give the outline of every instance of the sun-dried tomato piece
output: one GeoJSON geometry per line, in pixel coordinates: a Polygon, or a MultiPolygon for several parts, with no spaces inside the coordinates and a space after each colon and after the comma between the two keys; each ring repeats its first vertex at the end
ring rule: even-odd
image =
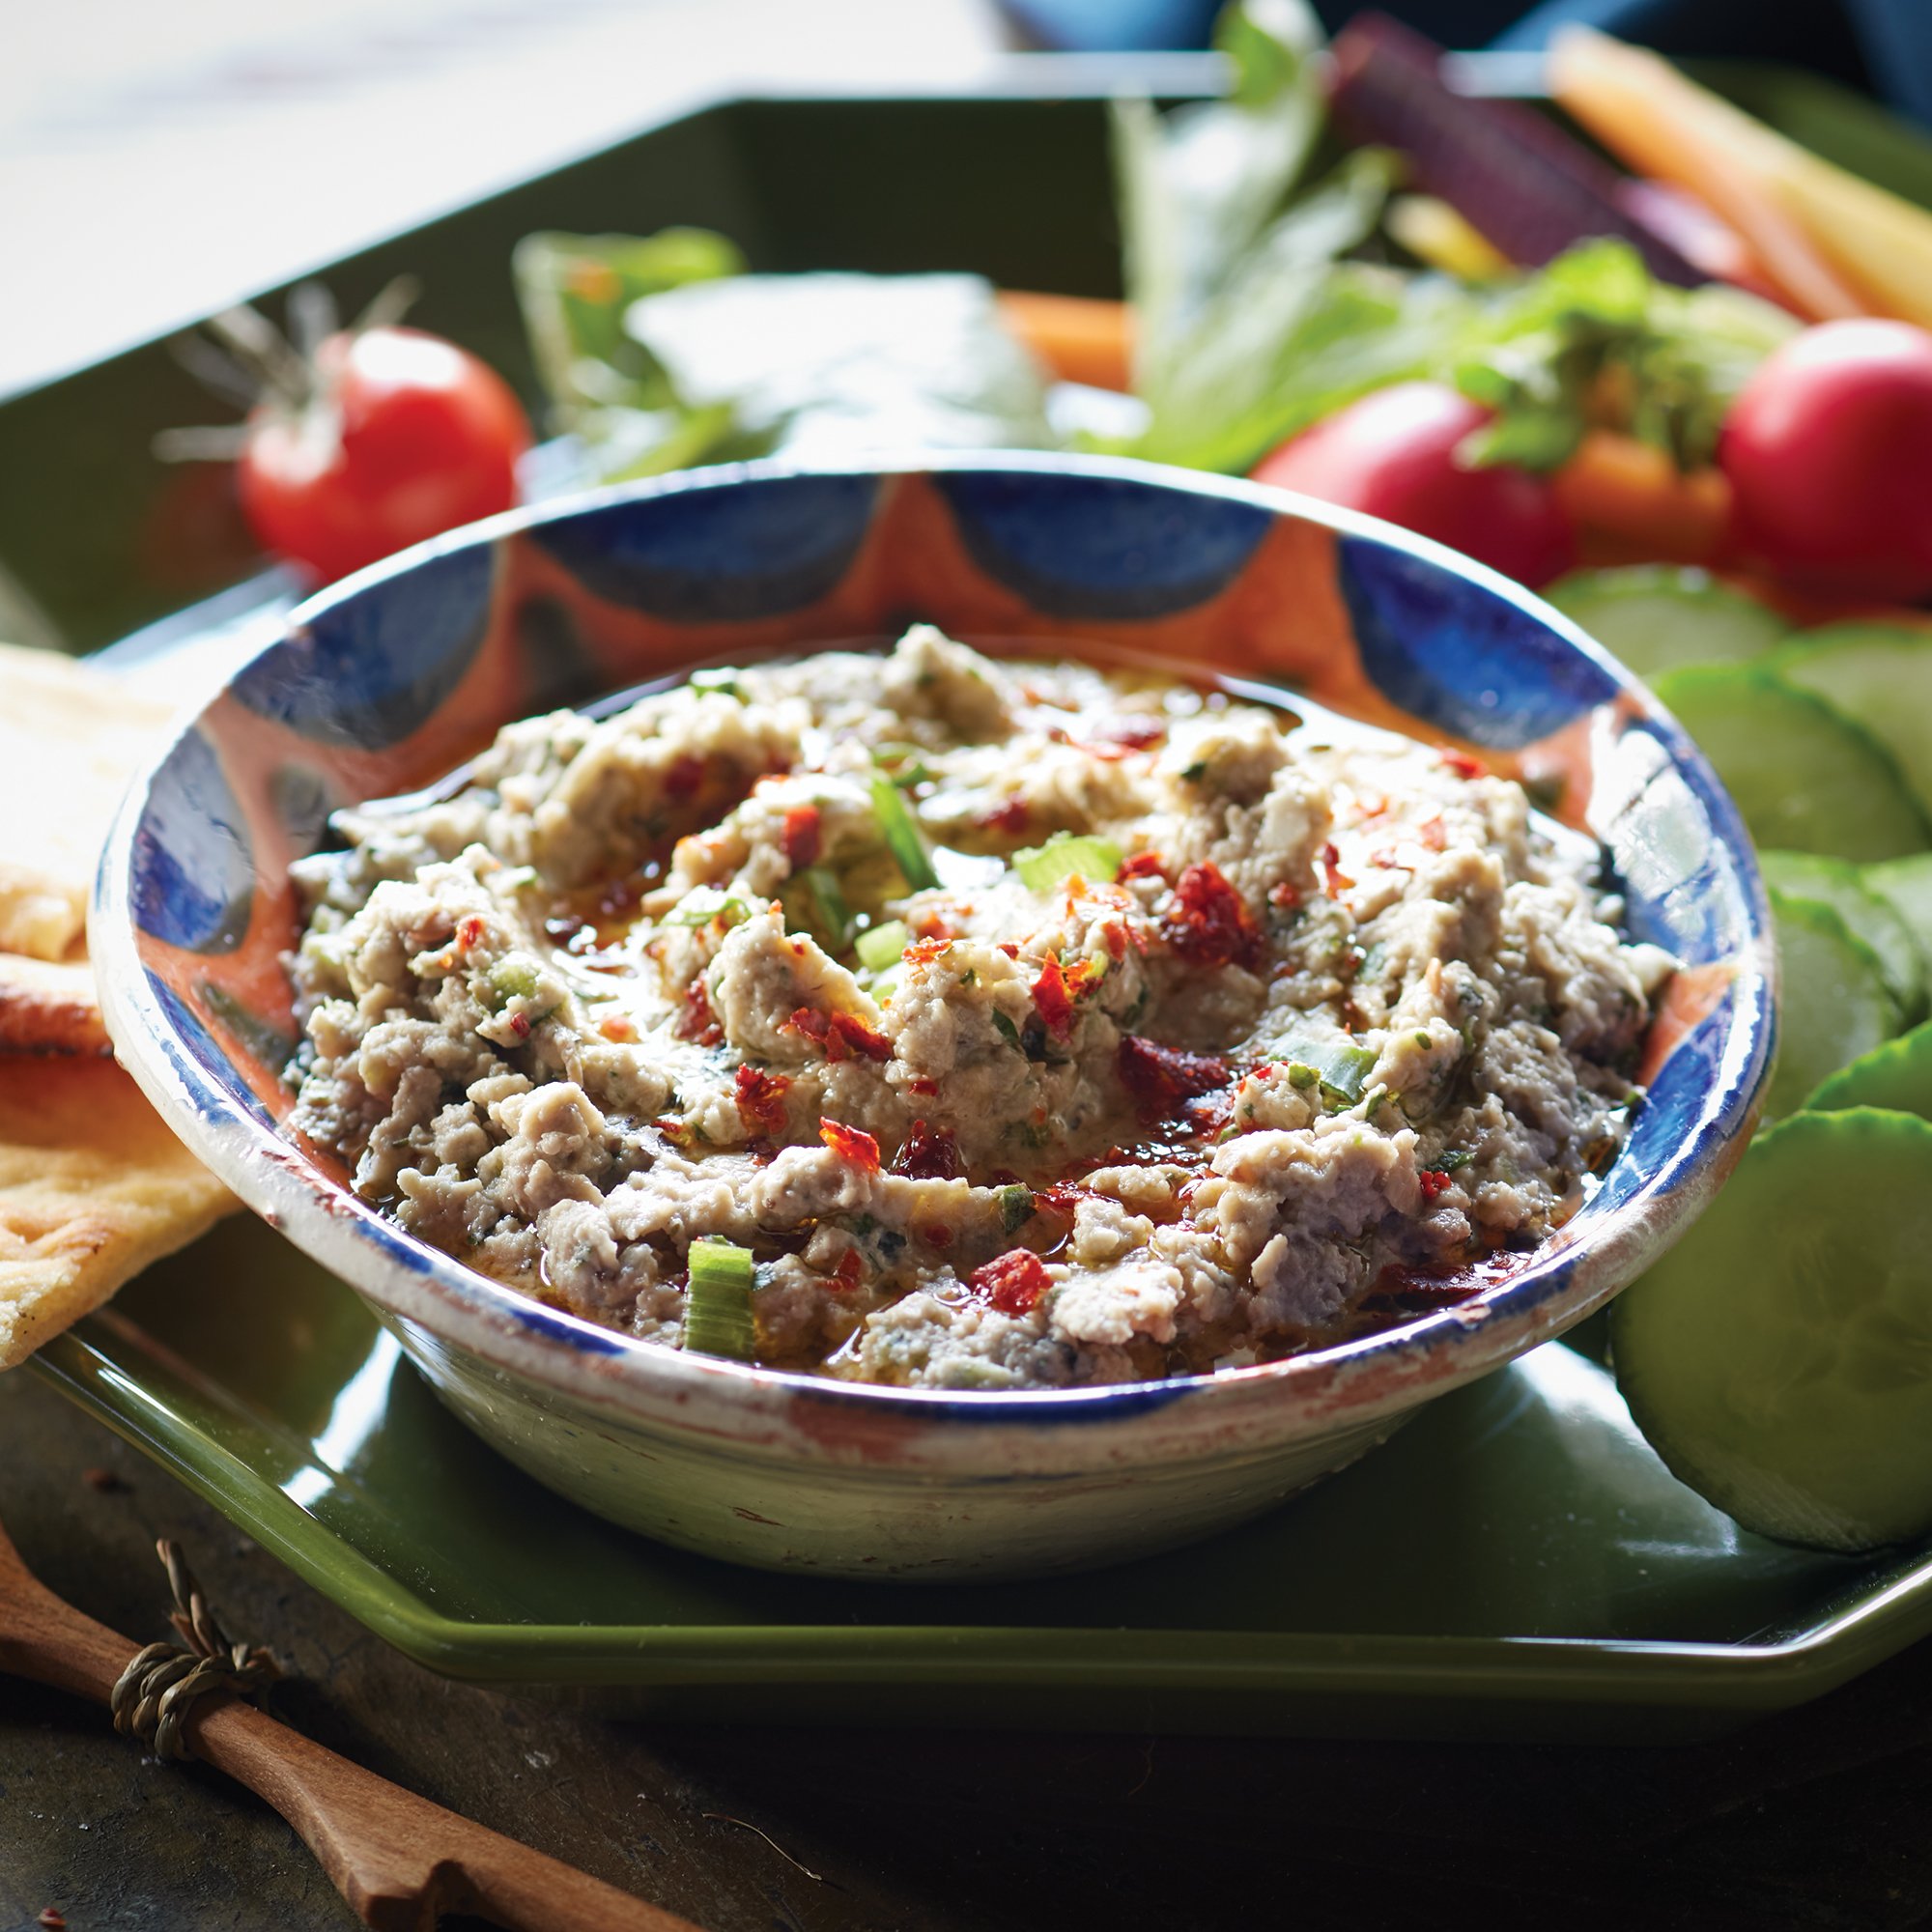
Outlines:
{"type": "Polygon", "coordinates": [[[980,823],[984,829],[1016,836],[1028,830],[1031,818],[1031,810],[1024,798],[1014,797],[1007,800],[982,816],[980,823]]]}
{"type": "Polygon", "coordinates": [[[816,805],[808,803],[786,809],[782,820],[782,838],[787,860],[794,872],[814,865],[820,857],[823,843],[821,811],[816,805]]]}
{"type": "Polygon", "coordinates": [[[1178,880],[1162,921],[1162,935],[1175,952],[1198,966],[1242,965],[1252,971],[1260,964],[1264,947],[1264,935],[1238,894],[1211,861],[1188,866],[1178,880]]]}
{"type": "Polygon", "coordinates": [[[925,1076],[915,1076],[907,1081],[908,1091],[923,1097],[929,1097],[937,1095],[940,1090],[937,1081],[925,1076]]]}
{"type": "Polygon", "coordinates": [[[1465,779],[1473,779],[1486,775],[1487,768],[1479,758],[1467,753],[1454,749],[1444,749],[1441,753],[1441,760],[1449,769],[1465,779]]]}
{"type": "Polygon", "coordinates": [[[931,1127],[924,1120],[917,1120],[892,1164],[892,1173],[916,1179],[952,1179],[964,1175],[965,1165],[957,1151],[953,1131],[943,1127],[931,1127]]]}
{"type": "Polygon", "coordinates": [[[1225,1060],[1166,1047],[1138,1036],[1124,1035],[1118,1050],[1117,1066],[1121,1080],[1144,1120],[1152,1121],[1171,1117],[1183,1101],[1217,1091],[1228,1084],[1231,1072],[1225,1060]]]}
{"type": "Polygon", "coordinates": [[[953,1231],[944,1223],[935,1223],[915,1224],[913,1232],[925,1245],[942,1251],[951,1246],[954,1238],[953,1231]]]}
{"type": "Polygon", "coordinates": [[[842,1011],[832,1015],[831,1037],[841,1041],[848,1050],[877,1062],[888,1061],[892,1055],[892,1042],[887,1037],[870,1028],[856,1015],[842,1011]]]}
{"type": "Polygon", "coordinates": [[[1321,859],[1326,893],[1332,898],[1354,885],[1356,881],[1339,868],[1339,850],[1330,840],[1322,846],[1321,859]]]}
{"type": "Polygon", "coordinates": [[[1291,911],[1297,909],[1302,901],[1302,895],[1299,889],[1285,880],[1270,888],[1267,895],[1269,903],[1282,910],[1291,911]]]}
{"type": "Polygon", "coordinates": [[[974,1270],[968,1278],[968,1287],[1000,1313],[1016,1317],[1028,1313],[1051,1285],[1051,1279],[1038,1256],[1029,1249],[1014,1249],[974,1270]]]}
{"type": "Polygon", "coordinates": [[[1122,882],[1141,877],[1168,877],[1165,864],[1158,854],[1151,851],[1145,851],[1133,855],[1125,860],[1117,875],[1118,880],[1122,882]]]}
{"type": "Polygon", "coordinates": [[[703,980],[697,977],[691,981],[685,992],[683,1010],[675,1026],[676,1037],[705,1046],[720,1044],[724,1037],[711,1007],[703,980]]]}
{"type": "Polygon", "coordinates": [[[877,1173],[881,1168],[880,1151],[876,1138],[863,1131],[822,1117],[820,1123],[820,1136],[824,1145],[842,1159],[863,1171],[877,1173]]]}
{"type": "Polygon", "coordinates": [[[749,1133],[776,1138],[786,1132],[787,1117],[784,1096],[791,1084],[789,1077],[771,1073],[748,1065],[740,1065],[735,1075],[734,1098],[743,1122],[749,1133]]]}
{"type": "Polygon", "coordinates": [[[699,789],[705,778],[705,766],[702,757],[693,753],[683,753],[673,760],[665,775],[664,788],[668,796],[674,798],[688,798],[699,789]]]}
{"type": "Polygon", "coordinates": [[[1070,1033],[1075,1014],[1065,973],[1057,955],[1049,954],[1033,985],[1032,992],[1037,1009],[1051,1035],[1064,1040],[1070,1033]]]}

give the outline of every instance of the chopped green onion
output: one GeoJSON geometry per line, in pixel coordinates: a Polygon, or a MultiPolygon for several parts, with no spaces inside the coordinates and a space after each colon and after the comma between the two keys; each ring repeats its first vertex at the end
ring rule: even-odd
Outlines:
{"type": "Polygon", "coordinates": [[[939,882],[922,834],[910,810],[890,778],[873,779],[870,788],[875,816],[884,838],[910,890],[916,892],[933,889],[939,882]]]}
{"type": "Polygon", "coordinates": [[[835,874],[828,867],[817,866],[805,868],[788,881],[781,895],[793,917],[791,924],[804,923],[836,954],[845,952],[852,943],[853,918],[835,874]]]}
{"type": "Polygon", "coordinates": [[[1106,884],[1117,879],[1124,858],[1120,845],[1099,837],[1057,833],[1041,846],[1023,850],[1014,855],[1011,866],[1025,885],[1037,892],[1049,892],[1072,874],[1106,884]]]}
{"type": "Polygon", "coordinates": [[[1318,1079],[1322,1087],[1351,1106],[1362,1098],[1367,1076],[1378,1061],[1377,1053],[1345,1037],[1324,1039],[1304,1037],[1293,1039],[1277,1049],[1280,1058],[1289,1064],[1291,1084],[1304,1088],[1318,1079]]]}
{"type": "Polygon", "coordinates": [[[681,1345],[687,1350],[749,1361],[755,1353],[755,1333],[752,1311],[753,1258],[750,1251],[719,1237],[703,1237],[692,1242],[688,1253],[689,1276],[681,1345]]]}
{"type": "Polygon", "coordinates": [[[997,1195],[1004,1232],[1009,1235],[1014,1234],[1032,1218],[1035,1210],[1032,1191],[1023,1184],[1009,1184],[1000,1188],[997,1195]]]}
{"type": "Polygon", "coordinates": [[[690,688],[699,692],[711,692],[729,696],[742,703],[747,702],[747,695],[739,681],[739,671],[732,667],[695,670],[689,680],[690,688]]]}
{"type": "Polygon", "coordinates": [[[662,923],[668,925],[697,927],[710,923],[714,919],[723,918],[727,926],[734,926],[752,916],[753,909],[746,900],[726,895],[713,887],[698,887],[689,894],[666,915],[662,923]]]}
{"type": "Polygon", "coordinates": [[[856,951],[861,963],[870,971],[881,972],[898,962],[910,941],[910,930],[903,921],[892,920],[858,935],[856,951]]]}
{"type": "Polygon", "coordinates": [[[912,744],[889,743],[874,748],[871,754],[873,763],[888,768],[898,767],[893,773],[893,782],[903,787],[925,781],[934,776],[924,761],[923,748],[912,744]]]}
{"type": "Polygon", "coordinates": [[[1009,1045],[1016,1050],[1023,1050],[1019,1031],[1012,1019],[998,1008],[989,1009],[992,1024],[1009,1045]]]}

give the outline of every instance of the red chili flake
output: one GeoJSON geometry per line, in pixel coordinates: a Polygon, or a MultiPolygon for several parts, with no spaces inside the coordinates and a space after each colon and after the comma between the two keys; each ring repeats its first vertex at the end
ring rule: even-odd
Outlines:
{"type": "Polygon", "coordinates": [[[1052,1283],[1038,1256],[1029,1249],[1014,1249],[974,1270],[968,1277],[968,1289],[986,1299],[996,1311],[1010,1316],[1022,1316],[1030,1311],[1052,1283]]]}
{"type": "Polygon", "coordinates": [[[914,1233],[928,1246],[942,1250],[951,1246],[954,1238],[953,1232],[942,1223],[916,1224],[914,1233]]]}
{"type": "Polygon", "coordinates": [[[456,943],[459,951],[469,951],[480,944],[485,936],[485,923],[481,917],[473,914],[465,917],[459,922],[456,931],[456,943]]]}
{"type": "Polygon", "coordinates": [[[1034,983],[1032,993],[1037,1008],[1049,1032],[1058,1038],[1065,1038],[1070,1033],[1075,1015],[1065,974],[1057,955],[1049,954],[1034,983]]]}
{"type": "Polygon", "coordinates": [[[1135,878],[1152,876],[1166,878],[1167,874],[1164,863],[1158,854],[1151,851],[1144,851],[1131,856],[1123,863],[1117,877],[1122,882],[1135,878]]]}
{"type": "Polygon", "coordinates": [[[1009,834],[1018,834],[1027,830],[1031,820],[1031,809],[1023,798],[1015,797],[1007,800],[983,816],[980,822],[983,828],[1009,834]]]}
{"type": "Polygon", "coordinates": [[[821,1117],[820,1137],[825,1146],[843,1160],[865,1172],[877,1173],[880,1169],[880,1152],[877,1141],[868,1133],[821,1117]]]}
{"type": "Polygon", "coordinates": [[[1441,853],[1446,847],[1446,834],[1442,818],[1438,812],[1424,822],[1417,830],[1416,838],[1426,849],[1441,853]]]}
{"type": "Polygon", "coordinates": [[[533,1030],[528,1016],[520,1010],[509,1014],[509,1025],[513,1033],[520,1038],[527,1038],[533,1030]]]}
{"type": "Polygon", "coordinates": [[[1440,1170],[1424,1168],[1417,1173],[1424,1202],[1435,1202],[1452,1185],[1451,1174],[1440,1170]]]}
{"type": "Polygon", "coordinates": [[[924,1076],[916,1076],[907,1081],[909,1091],[923,1097],[935,1096],[940,1091],[937,1081],[924,1076]]]}
{"type": "Polygon", "coordinates": [[[847,1248],[830,1277],[835,1293],[849,1293],[859,1289],[863,1279],[864,1264],[856,1248],[847,1248]]]}
{"type": "Polygon", "coordinates": [[[1466,780],[1486,776],[1487,768],[1481,760],[1467,753],[1452,749],[1444,749],[1441,753],[1442,762],[1451,770],[1466,780]]]}
{"type": "Polygon", "coordinates": [[[678,756],[667,770],[664,781],[665,792],[671,798],[686,798],[696,793],[703,782],[705,775],[704,760],[695,753],[685,753],[678,756]]]}
{"type": "Polygon", "coordinates": [[[787,860],[793,871],[801,870],[816,863],[822,851],[822,823],[820,810],[816,805],[806,804],[789,808],[782,814],[782,838],[787,860]]]}
{"type": "Polygon", "coordinates": [[[908,963],[927,963],[943,955],[950,948],[952,942],[950,938],[941,936],[917,940],[902,951],[902,960],[908,963]]]}
{"type": "Polygon", "coordinates": [[[1260,964],[1264,945],[1263,935],[1238,894],[1210,861],[1191,865],[1181,873],[1162,921],[1162,935],[1174,951],[1199,966],[1215,966],[1234,963],[1252,969],[1260,964]]]}
{"type": "Polygon", "coordinates": [[[1123,957],[1127,943],[1126,932],[1119,922],[1110,922],[1102,928],[1102,935],[1111,958],[1117,961],[1123,957]]]}
{"type": "Polygon", "coordinates": [[[605,1038],[614,1043],[633,1043],[639,1038],[638,1029],[631,1020],[621,1015],[611,1015],[601,1021],[599,1030],[605,1038]]]}
{"type": "Polygon", "coordinates": [[[763,1134],[775,1138],[786,1131],[787,1118],[784,1096],[791,1083],[788,1077],[770,1073],[748,1065],[741,1065],[736,1071],[734,1096],[743,1123],[752,1135],[763,1134]]]}
{"type": "Polygon", "coordinates": [[[891,1166],[894,1174],[916,1179],[952,1179],[963,1175],[965,1168],[957,1151],[953,1131],[943,1127],[933,1128],[924,1120],[917,1120],[891,1166]]]}
{"type": "Polygon", "coordinates": [[[1068,990],[1075,999],[1082,997],[1103,978],[1101,968],[1091,958],[1081,958],[1065,975],[1065,980],[1068,990]]]}
{"type": "Polygon", "coordinates": [[[42,1909],[37,1918],[36,1923],[47,1932],[64,1932],[68,1924],[63,1913],[56,1907],[51,1906],[42,1909]]]}
{"type": "Polygon", "coordinates": [[[1009,942],[1002,942],[997,945],[997,950],[1009,958],[1017,959],[1019,948],[1016,944],[1009,942]]]}
{"type": "Polygon", "coordinates": [[[1299,889],[1285,880],[1270,888],[1267,895],[1269,903],[1282,910],[1295,910],[1302,904],[1302,895],[1299,889]]]}
{"type": "Polygon", "coordinates": [[[1231,1078],[1227,1063],[1218,1057],[1196,1055],[1164,1046],[1134,1035],[1124,1035],[1120,1043],[1116,1064],[1122,1081],[1144,1120],[1170,1118],[1182,1101],[1220,1090],[1231,1078]]]}
{"type": "Polygon", "coordinates": [[[1339,869],[1339,852],[1335,844],[1330,840],[1322,848],[1321,859],[1327,895],[1332,897],[1339,896],[1340,893],[1353,886],[1356,881],[1339,869]]]}
{"type": "Polygon", "coordinates": [[[916,914],[909,922],[914,931],[920,935],[920,943],[940,945],[942,951],[945,943],[950,943],[953,935],[946,921],[936,910],[926,909],[916,914]]]}

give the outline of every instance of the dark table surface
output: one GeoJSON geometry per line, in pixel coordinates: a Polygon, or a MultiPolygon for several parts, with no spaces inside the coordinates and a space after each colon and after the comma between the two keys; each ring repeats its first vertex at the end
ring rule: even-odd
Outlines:
{"type": "MultiPolygon", "coordinates": [[[[27,1561],[58,1593],[140,1642],[161,1634],[164,1588],[153,1539],[178,1538],[234,1634],[270,1641],[292,1675],[275,1692],[278,1713],[325,1744],[430,1797],[721,1932],[947,1928],[1460,1925],[1893,1928],[1932,1921],[1932,1644],[1924,1644],[1819,1704],[1708,1746],[1653,1749],[642,1726],[443,1681],[393,1652],[28,1373],[0,1377],[0,1516],[27,1561]]],[[[355,1922],[280,1819],[209,1771],[157,1763],[115,1736],[99,1709],[0,1679],[0,1932],[25,1932],[50,1905],[76,1930],[341,1932],[355,1922]]]]}

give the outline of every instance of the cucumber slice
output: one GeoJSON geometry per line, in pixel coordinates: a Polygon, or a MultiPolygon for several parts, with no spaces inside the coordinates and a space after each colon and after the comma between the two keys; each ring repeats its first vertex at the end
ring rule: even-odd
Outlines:
{"type": "Polygon", "coordinates": [[[1900,915],[1918,944],[1928,980],[1932,980],[1932,853],[1920,853],[1864,867],[1864,882],[1888,900],[1900,915]]]}
{"type": "Polygon", "coordinates": [[[1799,637],[1776,653],[1776,669],[1789,681],[1816,694],[1885,744],[1921,805],[1932,811],[1932,630],[1876,623],[1854,623],[1827,627],[1799,637]]]}
{"type": "Polygon", "coordinates": [[[1898,1033],[1901,1018],[1875,953],[1852,935],[1836,913],[1815,901],[1787,899],[1774,888],[1771,898],[1782,972],[1779,1048],[1765,1110],[1778,1120],[1798,1111],[1824,1079],[1898,1033]]]}
{"type": "Polygon", "coordinates": [[[1694,567],[1643,565],[1574,572],[1544,591],[1544,596],[1638,675],[1647,678],[1679,666],[1746,660],[1770,650],[1790,637],[1790,625],[1771,609],[1694,567]]]}
{"type": "Polygon", "coordinates": [[[1612,1350],[1618,1383],[1641,1431],[1674,1474],[1747,1528],[1785,1541],[1849,1552],[1915,1537],[1932,1525],[1932,1276],[1923,1260],[1932,1242],[1932,1123],[1902,1114],[1858,1109],[1795,1117],[1757,1138],[1723,1191],[1687,1236],[1613,1305],[1612,1350]]]}
{"type": "Polygon", "coordinates": [[[1915,1114],[1932,1121],[1932,1023],[1927,1023],[1868,1052],[1824,1080],[1805,1101],[1806,1109],[1832,1112],[1856,1107],[1875,1107],[1915,1114]]]}
{"type": "Polygon", "coordinates": [[[1867,884],[1861,869],[1841,860],[1811,854],[1767,851],[1758,854],[1766,883],[1787,899],[1803,899],[1822,904],[1836,913],[1850,932],[1877,956],[1889,988],[1905,1017],[1916,1018],[1922,1004],[1922,968],[1918,944],[1894,906],[1867,884]]]}
{"type": "Polygon", "coordinates": [[[1821,700],[1753,665],[1684,667],[1657,677],[1654,689],[1694,737],[1727,786],[1758,846],[1869,860],[1889,859],[1932,844],[1932,830],[1885,752],[1870,737],[1821,700]]]}

